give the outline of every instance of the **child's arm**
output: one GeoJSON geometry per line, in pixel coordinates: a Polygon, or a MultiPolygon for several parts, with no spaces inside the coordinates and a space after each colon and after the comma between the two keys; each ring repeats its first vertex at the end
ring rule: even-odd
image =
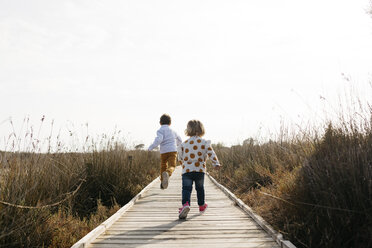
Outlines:
{"type": "Polygon", "coordinates": [[[150,151],[157,147],[163,140],[163,135],[160,131],[159,129],[157,132],[157,136],[152,144],[149,146],[148,151],[150,151]]]}
{"type": "Polygon", "coordinates": [[[182,139],[176,132],[176,144],[178,148],[182,143],[182,139]]]}
{"type": "Polygon", "coordinates": [[[211,145],[211,143],[209,140],[207,143],[206,149],[207,147],[207,154],[211,161],[212,161],[212,165],[216,168],[220,167],[222,165],[219,162],[219,161],[216,154],[213,149],[211,145]]]}
{"type": "Polygon", "coordinates": [[[183,154],[184,149],[182,143],[177,147],[177,158],[179,163],[182,164],[183,154]]]}

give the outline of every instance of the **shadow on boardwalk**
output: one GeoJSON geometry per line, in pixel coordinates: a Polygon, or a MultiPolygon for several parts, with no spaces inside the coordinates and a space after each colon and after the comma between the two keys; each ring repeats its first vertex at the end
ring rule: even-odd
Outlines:
{"type": "Polygon", "coordinates": [[[178,172],[173,175],[167,190],[163,191],[159,189],[158,185],[154,185],[146,191],[140,199],[118,219],[98,237],[91,241],[88,247],[95,248],[147,247],[156,248],[206,247],[223,248],[227,247],[262,248],[279,248],[278,244],[249,216],[243,211],[229,198],[208,178],[205,179],[206,199],[209,205],[207,212],[200,215],[196,200],[196,195],[194,190],[192,197],[192,203],[191,211],[186,220],[179,220],[177,212],[178,208],[181,204],[181,169],[179,166],[178,172]]]}
{"type": "Polygon", "coordinates": [[[169,233],[171,236],[172,234],[171,230],[178,225],[191,220],[199,216],[199,214],[189,215],[189,217],[185,220],[175,219],[175,220],[165,224],[149,226],[131,230],[123,231],[118,230],[116,231],[114,226],[105,236],[104,235],[100,241],[95,242],[96,245],[101,244],[106,244],[105,248],[106,247],[115,246],[115,247],[119,245],[123,247],[137,247],[143,245],[152,245],[166,241],[176,239],[176,237],[172,238],[168,238],[156,239],[154,237],[164,234],[169,233]]]}

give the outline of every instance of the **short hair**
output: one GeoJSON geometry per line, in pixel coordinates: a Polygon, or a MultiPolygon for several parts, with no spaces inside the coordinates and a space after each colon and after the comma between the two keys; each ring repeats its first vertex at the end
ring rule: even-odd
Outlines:
{"type": "Polygon", "coordinates": [[[202,137],[205,133],[205,129],[202,123],[198,120],[190,120],[187,125],[187,127],[185,131],[185,135],[188,136],[198,136],[202,137]]]}
{"type": "Polygon", "coordinates": [[[163,125],[170,125],[171,123],[171,117],[167,114],[163,114],[160,118],[160,124],[163,125]]]}

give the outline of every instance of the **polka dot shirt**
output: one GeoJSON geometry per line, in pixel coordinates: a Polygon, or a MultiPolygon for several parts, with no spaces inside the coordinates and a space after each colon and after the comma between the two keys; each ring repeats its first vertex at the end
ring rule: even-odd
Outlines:
{"type": "Polygon", "coordinates": [[[213,166],[219,166],[220,164],[216,155],[211,145],[211,141],[205,140],[197,136],[191,137],[180,145],[178,153],[178,157],[182,167],[182,174],[190,172],[201,172],[206,173],[206,160],[207,158],[211,159],[213,166]]]}

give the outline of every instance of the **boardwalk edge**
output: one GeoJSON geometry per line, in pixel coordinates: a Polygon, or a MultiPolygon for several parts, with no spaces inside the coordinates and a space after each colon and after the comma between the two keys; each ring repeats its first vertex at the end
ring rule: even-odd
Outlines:
{"type": "Polygon", "coordinates": [[[140,199],[144,193],[150,189],[156,182],[160,182],[160,177],[158,177],[155,179],[144,188],[143,188],[141,192],[139,193],[134,197],[125,205],[121,208],[114,214],[105,221],[98,226],[82,238],[72,246],[70,247],[73,248],[85,248],[95,239],[100,235],[103,233],[115,222],[129,209],[134,205],[136,201],[140,199]]]}
{"type": "Polygon", "coordinates": [[[258,215],[247,205],[240,199],[235,196],[232,192],[225,187],[219,183],[208,173],[206,173],[213,183],[219,188],[233,201],[245,212],[255,220],[259,226],[260,226],[279,244],[281,248],[295,248],[297,247],[290,242],[291,241],[285,240],[284,241],[282,234],[279,233],[272,228],[271,225],[266,222],[262,217],[258,215]]]}

